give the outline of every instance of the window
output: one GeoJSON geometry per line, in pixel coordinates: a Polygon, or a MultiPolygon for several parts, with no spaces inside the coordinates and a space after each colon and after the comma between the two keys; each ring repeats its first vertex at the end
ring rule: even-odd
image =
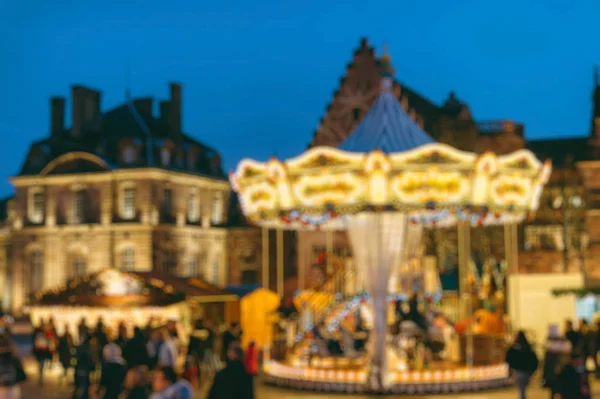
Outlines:
{"type": "Polygon", "coordinates": [[[219,224],[222,222],[223,206],[223,198],[222,193],[215,193],[213,197],[212,210],[212,223],[215,224],[219,224]]]}
{"type": "Polygon", "coordinates": [[[35,294],[43,288],[44,274],[44,258],[42,250],[32,250],[29,254],[29,287],[28,294],[35,294]]]}
{"type": "Polygon", "coordinates": [[[161,270],[166,273],[176,274],[177,269],[177,263],[176,254],[174,250],[170,249],[164,249],[162,253],[162,257],[161,270]]]}
{"type": "Polygon", "coordinates": [[[135,218],[136,212],[136,192],[134,187],[127,187],[123,190],[122,207],[122,218],[129,220],[135,218]]]}
{"type": "Polygon", "coordinates": [[[199,205],[198,198],[195,191],[192,191],[188,196],[187,210],[188,214],[188,220],[191,222],[197,222],[200,218],[199,205]]]}
{"type": "Polygon", "coordinates": [[[85,219],[85,194],[86,194],[85,190],[79,190],[74,193],[73,204],[73,223],[77,224],[84,223],[85,219]]]}
{"type": "Polygon", "coordinates": [[[161,164],[165,166],[166,166],[170,165],[171,161],[171,152],[169,148],[162,147],[160,155],[161,157],[161,164]]]}
{"type": "Polygon", "coordinates": [[[185,273],[183,274],[187,277],[198,277],[200,274],[200,264],[199,257],[197,254],[193,254],[188,257],[186,261],[185,273]]]}
{"type": "Polygon", "coordinates": [[[123,161],[127,164],[131,164],[135,163],[137,155],[137,152],[134,146],[130,145],[128,145],[123,149],[122,158],[123,156],[123,161]]]}
{"type": "Polygon", "coordinates": [[[41,191],[35,191],[31,196],[29,216],[30,221],[34,223],[42,223],[44,218],[44,193],[41,191]]]}
{"type": "Polygon", "coordinates": [[[133,247],[128,247],[121,250],[120,255],[120,264],[119,269],[127,271],[131,271],[135,270],[135,251],[133,247]]]}
{"type": "Polygon", "coordinates": [[[86,260],[84,256],[79,254],[74,256],[73,255],[72,261],[70,277],[73,278],[80,277],[86,274],[87,265],[86,264],[86,260]]]}
{"type": "Polygon", "coordinates": [[[162,207],[163,207],[163,214],[166,216],[171,216],[172,214],[172,190],[170,189],[165,189],[164,192],[162,207]]]}
{"type": "Polygon", "coordinates": [[[218,255],[214,257],[213,262],[213,270],[212,283],[216,285],[220,284],[219,283],[220,262],[220,258],[218,255]]]}
{"type": "Polygon", "coordinates": [[[196,169],[197,155],[195,150],[193,149],[189,151],[188,150],[187,159],[187,169],[190,170],[194,170],[196,169]]]}

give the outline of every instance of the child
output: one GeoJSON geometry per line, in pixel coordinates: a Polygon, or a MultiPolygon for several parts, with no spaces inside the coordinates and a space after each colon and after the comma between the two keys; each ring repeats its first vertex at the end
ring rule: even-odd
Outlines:
{"type": "Polygon", "coordinates": [[[254,377],[258,374],[258,353],[255,342],[251,341],[246,351],[244,358],[244,363],[246,371],[248,374],[254,377]]]}
{"type": "Polygon", "coordinates": [[[197,361],[194,355],[187,355],[184,368],[183,379],[187,380],[192,386],[196,390],[199,386],[199,370],[197,365],[197,361]]]}

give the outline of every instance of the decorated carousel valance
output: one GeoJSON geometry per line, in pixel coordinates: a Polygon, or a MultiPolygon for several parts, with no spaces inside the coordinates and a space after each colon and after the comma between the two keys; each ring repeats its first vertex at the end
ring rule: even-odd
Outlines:
{"type": "Polygon", "coordinates": [[[367,153],[352,153],[328,147],[317,147],[295,158],[284,161],[274,158],[264,163],[244,159],[230,178],[234,188],[238,192],[244,213],[252,223],[275,228],[344,228],[343,216],[368,211],[398,211],[410,214],[412,221],[432,225],[445,225],[463,219],[474,225],[519,222],[531,211],[536,210],[543,186],[548,180],[551,170],[551,162],[542,163],[529,151],[523,149],[502,157],[489,152],[481,155],[461,151],[444,144],[430,143],[406,152],[386,154],[378,150],[367,153]]]}

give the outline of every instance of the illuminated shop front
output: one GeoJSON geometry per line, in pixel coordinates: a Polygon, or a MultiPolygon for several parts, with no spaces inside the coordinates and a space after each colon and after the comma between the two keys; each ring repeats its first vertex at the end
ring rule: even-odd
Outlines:
{"type": "Polygon", "coordinates": [[[115,269],[105,270],[72,280],[64,286],[40,292],[26,309],[30,316],[33,324],[37,326],[43,320],[53,319],[60,333],[67,325],[72,333],[76,333],[79,322],[85,318],[88,326],[93,327],[101,318],[110,333],[115,333],[119,323],[124,323],[130,328],[136,326],[145,327],[152,321],[152,327],[164,326],[168,321],[177,321],[185,333],[189,330],[194,319],[203,316],[208,311],[212,310],[220,321],[225,321],[227,304],[236,304],[238,297],[198,279],[186,279],[155,272],[125,272],[115,269]]]}

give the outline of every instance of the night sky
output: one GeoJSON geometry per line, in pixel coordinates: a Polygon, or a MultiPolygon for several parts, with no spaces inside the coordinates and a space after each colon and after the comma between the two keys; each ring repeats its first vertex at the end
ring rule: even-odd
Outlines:
{"type": "Polygon", "coordinates": [[[183,83],[183,123],[185,131],[222,152],[227,170],[243,157],[265,159],[274,154],[284,158],[303,152],[362,35],[379,49],[387,41],[398,79],[438,104],[453,90],[469,104],[476,120],[509,119],[525,123],[528,138],[587,135],[590,122],[593,65],[600,63],[599,1],[506,0],[501,2],[475,0],[405,1],[256,0],[212,1],[105,0],[96,2],[76,0],[32,1],[0,1],[0,131],[5,142],[0,148],[0,195],[13,192],[6,178],[19,170],[29,143],[49,134],[49,96],[58,95],[69,96],[71,84],[83,84],[103,91],[102,105],[104,110],[123,102],[126,84],[126,64],[130,63],[132,95],[167,99],[169,80],[183,83]]]}

